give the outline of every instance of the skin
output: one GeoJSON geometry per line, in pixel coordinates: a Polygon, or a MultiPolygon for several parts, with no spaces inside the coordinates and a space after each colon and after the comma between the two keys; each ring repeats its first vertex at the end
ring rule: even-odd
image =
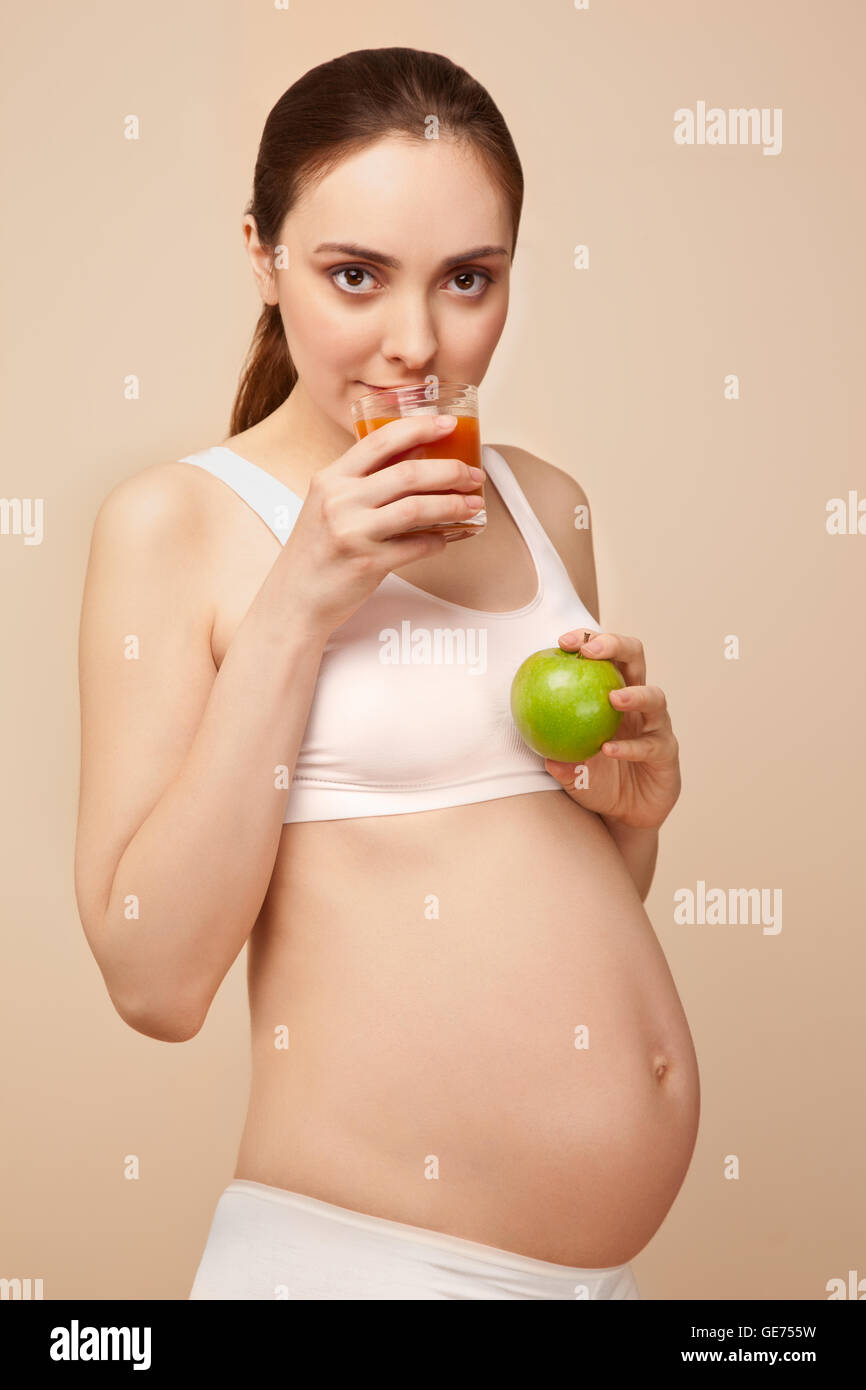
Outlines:
{"type": "MultiPolygon", "coordinates": [[[[248,943],[253,1083],[234,1176],[558,1263],[594,1269],[630,1261],[655,1233],[681,1187],[693,1151],[699,1116],[699,1082],[692,1041],[676,988],[643,904],[653,873],[658,829],[679,795],[678,752],[662,691],[647,684],[643,646],[635,637],[605,632],[600,656],[617,661],[628,683],[629,709],[612,750],[590,760],[590,787],[575,791],[573,767],[548,763],[564,792],[536,792],[432,811],[283,826],[267,893],[248,943]],[[291,1021],[291,1056],[274,1050],[274,1028],[291,1021]],[[438,921],[425,921],[422,902],[432,892],[443,905],[438,921]],[[578,1052],[574,1029],[587,1026],[591,1046],[578,1052]]],[[[263,422],[224,443],[304,497],[311,477],[355,443],[348,407],[367,387],[439,379],[481,383],[506,321],[511,244],[510,220],[503,196],[473,154],[442,141],[389,140],[349,157],[303,197],[279,231],[288,266],[276,271],[250,217],[243,219],[247,250],[263,302],[278,304],[299,380],[287,400],[263,422]],[[314,248],[325,241],[350,242],[391,254],[399,268],[314,248]],[[481,245],[507,248],[445,271],[446,259],[481,245]],[[352,265],[369,273],[338,275],[352,265]]],[[[134,485],[174,489],[199,521],[197,549],[185,555],[187,573],[198,574],[214,671],[219,669],[247,610],[280,552],[279,541],[230,490],[188,465],[174,461],[146,471],[134,485]]],[[[418,587],[467,607],[506,612],[527,604],[537,584],[524,539],[488,478],[486,532],[394,571],[418,587]]],[[[598,612],[591,534],[573,529],[573,509],[586,496],[570,476],[520,449],[499,445],[591,615],[598,612]]],[[[539,633],[538,647],[583,640],[576,634],[539,633]]],[[[183,663],[159,680],[183,680],[183,663]]]]}
{"type": "Polygon", "coordinates": [[[506,204],[472,153],[439,141],[410,143],[388,139],[346,160],[296,205],[279,234],[287,269],[274,270],[272,250],[261,246],[253,217],[244,217],[243,228],[253,272],[264,304],[278,305],[299,381],[282,407],[270,418],[269,439],[305,468],[305,476],[336,458],[355,442],[349,407],[368,388],[421,382],[430,370],[444,380],[481,383],[505,323],[508,305],[511,228],[506,204]],[[399,271],[343,254],[315,249],[324,243],[353,244],[390,253],[402,262],[399,271]],[[450,272],[441,271],[442,262],[453,254],[488,246],[502,247],[503,253],[472,257],[450,272]],[[388,248],[382,247],[382,228],[388,228],[388,248]]]}

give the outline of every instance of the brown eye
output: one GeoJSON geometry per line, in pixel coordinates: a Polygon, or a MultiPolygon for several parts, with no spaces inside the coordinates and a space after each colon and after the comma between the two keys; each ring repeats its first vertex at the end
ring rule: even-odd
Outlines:
{"type": "Polygon", "coordinates": [[[341,289],[354,293],[365,291],[371,287],[363,284],[363,277],[367,275],[371,279],[375,279],[371,272],[360,266],[349,266],[340,268],[329,273],[333,282],[341,289]],[[340,283],[336,277],[341,276],[353,277],[348,283],[340,283]]]}
{"type": "Polygon", "coordinates": [[[492,278],[483,271],[473,270],[469,271],[459,272],[453,277],[453,281],[461,281],[465,283],[461,286],[461,297],[470,298],[478,297],[485,292],[487,285],[492,282],[492,278]],[[469,293],[466,287],[465,281],[482,281],[479,289],[469,293]]]}

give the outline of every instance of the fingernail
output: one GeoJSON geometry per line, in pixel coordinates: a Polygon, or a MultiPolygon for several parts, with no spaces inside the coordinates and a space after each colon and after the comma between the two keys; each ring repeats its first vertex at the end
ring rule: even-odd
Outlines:
{"type": "Polygon", "coordinates": [[[452,427],[456,424],[457,417],[453,415],[440,415],[435,417],[435,426],[443,431],[452,427]]]}

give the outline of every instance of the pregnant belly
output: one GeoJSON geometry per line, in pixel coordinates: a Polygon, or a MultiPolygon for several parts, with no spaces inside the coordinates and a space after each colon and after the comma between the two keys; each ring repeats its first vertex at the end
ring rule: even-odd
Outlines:
{"type": "Polygon", "coordinates": [[[695,1144],[700,1082],[690,1033],[667,963],[618,851],[602,823],[559,793],[541,792],[430,813],[286,827],[264,913],[251,940],[250,977],[254,1061],[250,1109],[235,1174],[398,1221],[441,1230],[536,1258],[585,1267],[611,1266],[632,1259],[659,1228],[681,1185],[695,1144]],[[274,1047],[275,1030],[288,1030],[288,1047],[274,1047]]]}

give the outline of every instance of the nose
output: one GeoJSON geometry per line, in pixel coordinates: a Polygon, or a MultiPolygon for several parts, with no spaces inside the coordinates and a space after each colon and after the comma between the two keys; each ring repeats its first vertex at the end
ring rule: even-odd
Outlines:
{"type": "Polygon", "coordinates": [[[429,305],[424,295],[395,295],[388,307],[382,336],[381,351],[384,358],[390,361],[400,360],[409,371],[419,372],[433,360],[438,347],[438,336],[429,305]]]}

